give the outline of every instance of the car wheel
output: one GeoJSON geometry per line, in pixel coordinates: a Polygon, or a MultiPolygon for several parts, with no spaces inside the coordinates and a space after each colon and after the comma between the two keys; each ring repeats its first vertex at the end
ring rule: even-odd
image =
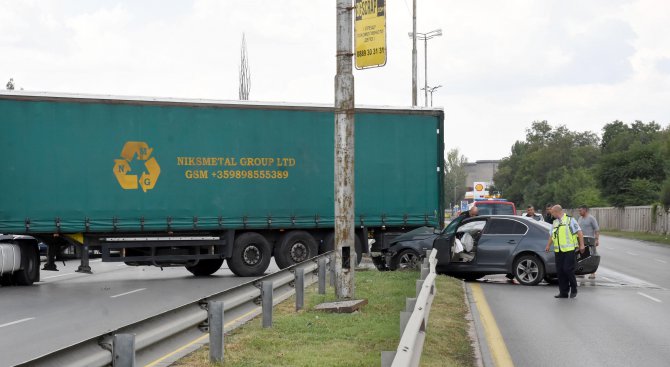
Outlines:
{"type": "Polygon", "coordinates": [[[391,260],[391,270],[411,270],[418,269],[420,262],[421,262],[419,254],[415,251],[410,249],[406,249],[401,251],[395,256],[391,260]]]}
{"type": "Polygon", "coordinates": [[[535,255],[523,255],[515,260],[513,269],[515,278],[521,285],[536,285],[541,282],[544,277],[544,265],[535,255]]]}

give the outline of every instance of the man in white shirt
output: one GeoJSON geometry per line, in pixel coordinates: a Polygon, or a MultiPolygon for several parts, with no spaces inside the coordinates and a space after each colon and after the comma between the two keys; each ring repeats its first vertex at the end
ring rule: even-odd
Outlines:
{"type": "Polygon", "coordinates": [[[531,205],[530,204],[527,208],[526,213],[521,216],[523,216],[531,218],[536,220],[537,221],[542,221],[543,219],[542,215],[536,213],[534,207],[531,205]]]}
{"type": "MultiPolygon", "coordinates": [[[[578,224],[582,229],[584,237],[591,237],[595,239],[595,247],[599,246],[599,234],[600,236],[599,226],[597,220],[593,216],[589,214],[589,210],[586,205],[582,205],[579,209],[579,213],[578,224]]],[[[595,279],[595,273],[589,274],[589,279],[595,279]]]]}

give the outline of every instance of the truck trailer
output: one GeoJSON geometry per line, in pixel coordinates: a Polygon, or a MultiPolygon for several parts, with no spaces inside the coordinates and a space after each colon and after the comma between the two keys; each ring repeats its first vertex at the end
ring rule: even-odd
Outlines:
{"type": "MultiPolygon", "coordinates": [[[[83,258],[78,271],[89,272],[88,252],[97,249],[105,262],[121,262],[135,266],[183,266],[195,275],[204,276],[216,272],[226,260],[230,271],[239,276],[259,276],[267,270],[272,256],[281,269],[334,248],[334,110],[333,106],[42,93],[0,91],[0,150],[3,162],[0,177],[0,234],[0,272],[4,283],[30,284],[39,280],[38,240],[49,245],[44,270],[57,270],[55,260],[61,248],[75,245],[83,258]]],[[[385,233],[399,233],[423,226],[441,227],[443,220],[443,111],[439,109],[415,109],[384,107],[361,107],[355,109],[355,185],[356,251],[359,261],[363,252],[368,252],[368,237],[382,241],[385,233]]]]}

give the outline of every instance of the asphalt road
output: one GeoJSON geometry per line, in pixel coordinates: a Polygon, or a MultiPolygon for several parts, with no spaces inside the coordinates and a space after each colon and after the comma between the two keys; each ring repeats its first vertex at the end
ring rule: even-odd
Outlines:
{"type": "MultiPolygon", "coordinates": [[[[143,319],[225,290],[253,279],[234,276],[225,265],[211,277],[196,278],[183,268],[130,267],[117,263],[104,263],[94,259],[91,263],[93,275],[75,273],[79,261],[68,261],[65,266],[59,262],[59,272],[42,271],[42,281],[30,287],[0,287],[0,366],[11,366],[51,352],[143,319]]],[[[278,270],[273,261],[267,273],[278,270]]]]}
{"type": "Polygon", "coordinates": [[[637,241],[601,236],[601,244],[598,249],[601,256],[601,264],[596,279],[578,278],[580,285],[577,299],[556,299],[552,296],[558,293],[557,287],[544,284],[532,288],[509,283],[502,277],[491,277],[479,282],[515,366],[669,366],[670,360],[670,247],[637,241]]]}

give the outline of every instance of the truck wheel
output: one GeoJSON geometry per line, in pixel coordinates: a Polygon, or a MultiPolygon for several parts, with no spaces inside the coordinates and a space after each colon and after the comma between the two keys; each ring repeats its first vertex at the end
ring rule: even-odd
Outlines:
{"type": "MultiPolygon", "coordinates": [[[[330,232],[324,240],[324,244],[322,253],[334,250],[334,232],[330,232]]],[[[357,256],[357,265],[361,264],[362,258],[362,246],[358,235],[355,235],[355,249],[357,256]]]]}
{"type": "Polygon", "coordinates": [[[236,238],[234,244],[231,258],[227,259],[228,266],[233,273],[238,276],[262,276],[269,266],[272,254],[271,246],[265,237],[255,232],[246,232],[236,238]]]}
{"type": "Polygon", "coordinates": [[[36,281],[39,281],[39,253],[37,243],[31,244],[25,243],[20,245],[21,253],[22,268],[13,274],[13,279],[15,284],[24,286],[31,285],[36,281]]]}
{"type": "Polygon", "coordinates": [[[186,266],[185,268],[195,276],[208,276],[218,271],[223,263],[224,259],[205,259],[203,260],[199,260],[197,264],[193,266],[186,266]]]}
{"type": "Polygon", "coordinates": [[[290,231],[282,236],[274,253],[276,262],[280,269],[305,261],[317,255],[318,251],[318,246],[316,240],[308,233],[304,231],[290,231]]]}

